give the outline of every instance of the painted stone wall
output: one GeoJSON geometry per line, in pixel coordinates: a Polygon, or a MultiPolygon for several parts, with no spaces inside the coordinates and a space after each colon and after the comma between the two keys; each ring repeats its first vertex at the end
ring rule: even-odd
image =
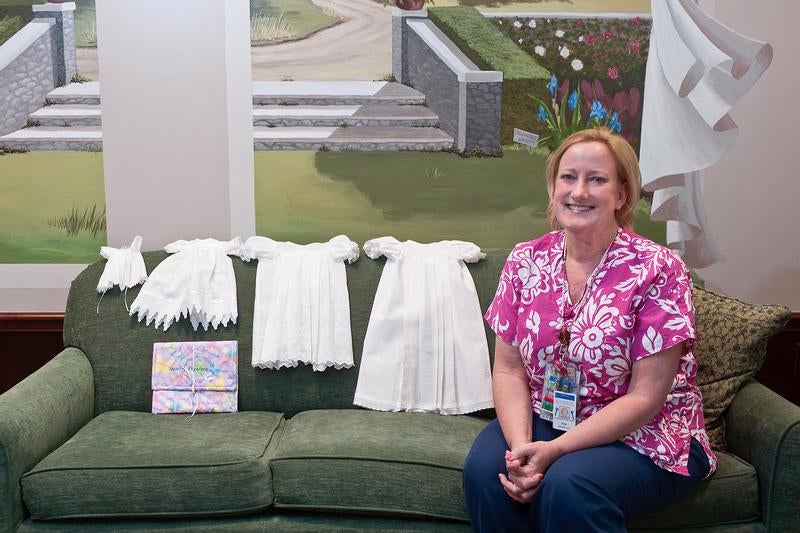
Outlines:
{"type": "MultiPolygon", "coordinates": [[[[43,105],[47,94],[55,85],[55,75],[53,67],[53,50],[50,33],[54,22],[36,21],[30,23],[15,36],[16,42],[25,40],[31,43],[21,53],[11,60],[0,72],[0,136],[23,127],[26,123],[28,115],[43,105]]],[[[4,47],[7,51],[14,45],[15,41],[8,41],[4,47]]]]}

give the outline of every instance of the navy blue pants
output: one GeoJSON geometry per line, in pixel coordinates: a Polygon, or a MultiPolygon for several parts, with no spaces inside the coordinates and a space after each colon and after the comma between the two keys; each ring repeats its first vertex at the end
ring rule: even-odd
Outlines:
{"type": "MultiPolygon", "coordinates": [[[[463,477],[467,508],[474,531],[505,533],[520,532],[559,533],[570,532],[624,532],[626,520],[651,512],[672,503],[708,473],[709,463],[701,445],[692,438],[688,468],[691,475],[687,477],[661,469],[648,458],[621,442],[617,442],[566,454],[555,461],[546,472],[542,483],[531,504],[518,504],[507,495],[498,479],[498,473],[506,473],[505,452],[508,447],[498,422],[494,419],[477,437],[466,459],[463,477]]],[[[551,440],[564,433],[553,429],[550,423],[533,416],[533,440],[551,440]]]]}

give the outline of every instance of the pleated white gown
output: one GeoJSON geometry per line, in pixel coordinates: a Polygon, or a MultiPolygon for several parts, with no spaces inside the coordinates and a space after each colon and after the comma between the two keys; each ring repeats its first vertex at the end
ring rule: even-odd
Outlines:
{"type": "Polygon", "coordinates": [[[372,259],[385,255],[387,259],[377,291],[365,339],[354,404],[381,411],[421,411],[445,414],[461,414],[492,407],[491,379],[488,348],[477,294],[473,280],[464,262],[475,262],[486,257],[475,244],[459,241],[443,241],[424,245],[413,241],[400,242],[392,237],[383,237],[365,242],[364,251],[372,259]]]}

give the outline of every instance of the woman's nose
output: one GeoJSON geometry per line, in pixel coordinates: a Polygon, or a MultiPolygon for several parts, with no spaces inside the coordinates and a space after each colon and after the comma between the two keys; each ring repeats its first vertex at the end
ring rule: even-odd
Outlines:
{"type": "Polygon", "coordinates": [[[583,198],[587,197],[588,193],[588,189],[586,181],[581,179],[577,179],[572,191],[572,195],[577,198],[583,198]]]}

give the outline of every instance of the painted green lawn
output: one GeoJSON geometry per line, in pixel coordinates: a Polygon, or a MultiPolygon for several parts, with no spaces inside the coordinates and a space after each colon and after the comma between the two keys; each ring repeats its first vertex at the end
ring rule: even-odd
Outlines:
{"type": "MultiPolygon", "coordinates": [[[[255,182],[257,234],[303,243],[324,240],[342,232],[357,242],[384,235],[424,242],[446,239],[472,240],[484,248],[506,248],[548,231],[544,221],[546,194],[542,177],[545,158],[539,154],[507,149],[503,158],[467,159],[448,153],[391,152],[387,153],[333,152],[255,152],[255,182]]],[[[74,204],[81,209],[96,204],[101,209],[104,202],[101,153],[81,152],[37,152],[0,156],[0,263],[78,263],[95,261],[106,234],[67,236],[65,231],[48,226],[47,219],[68,214],[74,204]]],[[[642,204],[636,223],[637,231],[664,243],[666,225],[649,221],[647,205],[642,204]]]]}
{"type": "MultiPolygon", "coordinates": [[[[470,240],[485,248],[506,248],[548,231],[544,218],[547,202],[543,173],[545,159],[542,155],[507,149],[503,158],[464,158],[448,153],[391,152],[387,153],[331,152],[255,152],[255,182],[257,234],[303,243],[326,240],[339,232],[358,242],[385,235],[425,242],[446,239],[470,240]]],[[[643,205],[637,217],[636,230],[660,242],[665,242],[665,224],[649,221],[647,205],[643,205]]]]}
{"type": "Polygon", "coordinates": [[[82,232],[75,236],[67,236],[66,231],[48,226],[48,218],[67,215],[75,204],[79,209],[96,204],[100,210],[104,204],[104,191],[102,167],[102,154],[83,152],[37,152],[21,154],[11,154],[0,157],[0,263],[74,263],[91,262],[99,258],[99,249],[107,240],[104,232],[93,238],[91,233],[82,232]]]}

